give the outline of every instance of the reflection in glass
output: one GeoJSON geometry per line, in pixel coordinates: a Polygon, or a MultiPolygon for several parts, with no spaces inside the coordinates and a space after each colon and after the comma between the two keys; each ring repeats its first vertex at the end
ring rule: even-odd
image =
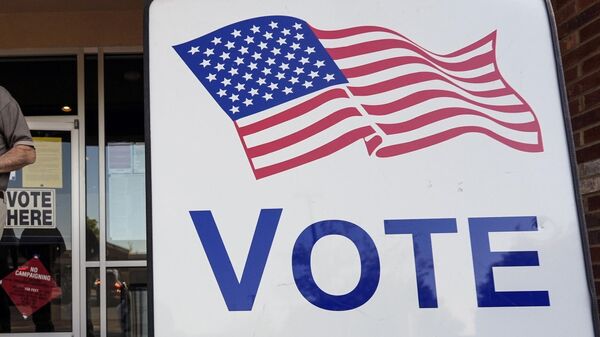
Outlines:
{"type": "Polygon", "coordinates": [[[86,138],[85,142],[86,164],[86,258],[89,261],[99,261],[99,161],[98,144],[98,110],[97,55],[87,55],[85,58],[85,101],[86,105],[85,112],[85,134],[86,138]]]}
{"type": "MultiPolygon", "coordinates": [[[[4,290],[0,290],[0,332],[24,333],[29,332],[72,332],[72,215],[71,160],[71,135],[69,131],[31,131],[35,142],[51,139],[60,143],[60,154],[63,158],[57,158],[62,167],[61,176],[48,184],[31,185],[31,181],[23,178],[23,170],[16,171],[9,181],[9,190],[17,188],[51,190],[55,191],[55,205],[54,219],[56,228],[41,228],[34,226],[24,226],[25,221],[14,221],[14,228],[6,228],[0,244],[0,279],[3,279],[30,260],[37,258],[53,281],[55,281],[60,293],[58,297],[39,308],[29,317],[24,317],[19,311],[4,290]],[[61,181],[60,185],[56,185],[57,181],[61,181]]],[[[38,147],[38,158],[48,154],[42,153],[42,147],[38,147]]],[[[8,200],[9,210],[12,202],[8,200]]]]}
{"type": "Polygon", "coordinates": [[[146,259],[145,177],[143,74],[143,60],[141,55],[106,55],[105,60],[105,118],[106,140],[106,222],[107,260],[146,259]]]}
{"type": "Polygon", "coordinates": [[[86,326],[86,337],[96,337],[100,336],[100,277],[99,268],[88,268],[86,272],[86,282],[85,286],[86,292],[86,315],[87,319],[86,326]]]}
{"type": "Polygon", "coordinates": [[[148,335],[147,299],[147,268],[109,268],[106,275],[107,285],[107,337],[144,337],[148,335]]]}

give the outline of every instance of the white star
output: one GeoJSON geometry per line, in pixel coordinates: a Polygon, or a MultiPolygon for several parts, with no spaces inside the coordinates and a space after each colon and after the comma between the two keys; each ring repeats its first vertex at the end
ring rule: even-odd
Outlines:
{"type": "Polygon", "coordinates": [[[251,29],[250,30],[254,33],[260,32],[260,28],[257,26],[253,25],[251,29]]]}
{"type": "Polygon", "coordinates": [[[281,45],[286,44],[286,39],[282,37],[280,37],[277,41],[278,44],[281,45]]]}
{"type": "Polygon", "coordinates": [[[232,68],[227,72],[232,76],[233,78],[233,76],[238,74],[238,69],[234,68],[232,68]]]}
{"type": "Polygon", "coordinates": [[[271,51],[271,53],[275,54],[273,55],[277,55],[281,54],[280,49],[278,48],[273,48],[271,51]]]}
{"type": "Polygon", "coordinates": [[[302,28],[302,25],[299,23],[295,23],[293,26],[293,28],[297,30],[302,28]]]}
{"type": "Polygon", "coordinates": [[[309,58],[304,57],[303,56],[299,62],[303,64],[303,65],[307,63],[309,63],[309,58]]]}
{"type": "Polygon", "coordinates": [[[239,57],[238,56],[234,62],[239,66],[239,65],[244,63],[243,58],[239,57]]]}
{"type": "Polygon", "coordinates": [[[247,81],[251,79],[252,79],[252,74],[248,73],[245,73],[242,77],[247,81]]]}
{"type": "Polygon", "coordinates": [[[311,81],[306,81],[301,85],[304,86],[306,88],[312,87],[313,86],[311,81]]]}
{"type": "Polygon", "coordinates": [[[208,57],[214,54],[214,49],[211,49],[207,48],[205,52],[203,52],[204,55],[208,57]]]}
{"type": "Polygon", "coordinates": [[[313,47],[307,47],[305,51],[307,53],[310,55],[310,54],[315,53],[315,48],[313,47]]]}
{"type": "Polygon", "coordinates": [[[215,67],[216,70],[219,71],[224,70],[224,64],[218,63],[215,67]]]}
{"type": "Polygon", "coordinates": [[[215,36],[211,42],[216,45],[221,43],[221,38],[216,37],[215,36]]]}
{"type": "Polygon", "coordinates": [[[293,37],[298,40],[302,40],[304,37],[303,35],[305,34],[303,34],[298,33],[293,37]]]}
{"type": "Polygon", "coordinates": [[[304,69],[299,67],[296,67],[294,71],[292,71],[298,75],[302,74],[303,72],[304,74],[304,69]]]}
{"type": "Polygon", "coordinates": [[[289,89],[289,87],[285,87],[283,90],[283,92],[287,95],[294,92],[293,91],[290,87],[289,89]]]}
{"type": "Polygon", "coordinates": [[[253,88],[249,90],[249,94],[252,96],[258,95],[259,91],[256,89],[253,88]]]}
{"type": "Polygon", "coordinates": [[[317,60],[314,65],[318,68],[319,68],[325,65],[325,62],[320,60],[317,60]]]}
{"type": "Polygon", "coordinates": [[[189,49],[188,53],[191,53],[193,56],[194,54],[199,52],[199,47],[194,47],[192,46],[190,50],[189,49]]]}
{"type": "Polygon", "coordinates": [[[291,82],[293,84],[295,84],[299,82],[299,79],[296,77],[290,77],[292,78],[288,81],[291,82]]]}
{"type": "Polygon", "coordinates": [[[333,74],[328,74],[323,78],[328,82],[335,79],[333,74]]]}
{"type": "Polygon", "coordinates": [[[210,74],[205,78],[210,82],[211,82],[215,80],[216,80],[216,75],[214,74],[210,74]]]}
{"type": "Polygon", "coordinates": [[[278,28],[278,23],[271,21],[269,25],[272,29],[278,28]]]}
{"type": "Polygon", "coordinates": [[[239,113],[239,107],[233,106],[232,107],[229,111],[233,114],[237,113],[238,111],[239,113]]]}
{"type": "Polygon", "coordinates": [[[233,102],[234,102],[238,100],[239,100],[239,95],[233,94],[228,98],[233,102]]]}
{"type": "Polygon", "coordinates": [[[222,89],[220,89],[217,93],[219,96],[220,97],[226,96],[227,94],[226,90],[222,89]]]}
{"type": "Polygon", "coordinates": [[[300,44],[296,43],[292,43],[291,47],[295,52],[295,50],[300,49],[300,44]]]}
{"type": "Polygon", "coordinates": [[[290,35],[290,30],[286,28],[287,29],[284,29],[281,31],[284,36],[290,35]]]}
{"type": "Polygon", "coordinates": [[[278,89],[278,84],[276,83],[270,82],[272,83],[268,86],[269,88],[269,89],[273,91],[273,90],[278,89]]]}
{"type": "Polygon", "coordinates": [[[248,36],[243,40],[248,44],[253,43],[254,43],[254,37],[248,36]]]}
{"type": "Polygon", "coordinates": [[[250,105],[252,105],[252,101],[254,100],[246,98],[243,103],[247,108],[250,105]]]}
{"type": "Polygon", "coordinates": [[[239,30],[234,29],[234,31],[230,34],[234,36],[233,37],[237,38],[237,37],[241,36],[241,31],[239,30]]]}
{"type": "Polygon", "coordinates": [[[266,75],[271,74],[271,69],[265,67],[261,72],[266,76],[266,75]]]}
{"type": "Polygon", "coordinates": [[[257,52],[255,52],[251,57],[255,59],[254,60],[262,59],[261,58],[261,54],[257,52]]]}
{"type": "Polygon", "coordinates": [[[246,47],[241,47],[239,50],[239,51],[241,54],[242,55],[246,54],[247,52],[248,54],[248,48],[246,47]]]}
{"type": "Polygon", "coordinates": [[[205,60],[207,59],[203,60],[200,64],[204,69],[205,67],[210,65],[210,60],[205,60]]]}
{"type": "Polygon", "coordinates": [[[272,96],[273,95],[269,93],[265,93],[262,97],[266,100],[264,101],[269,101],[267,100],[273,99],[272,96]]]}
{"type": "Polygon", "coordinates": [[[264,49],[268,48],[267,47],[267,43],[263,42],[260,42],[262,43],[258,43],[260,44],[258,45],[261,50],[264,49]]]}
{"type": "Polygon", "coordinates": [[[289,64],[285,63],[283,63],[278,67],[282,70],[288,70],[289,68],[289,64]]]}
{"type": "Polygon", "coordinates": [[[273,66],[271,65],[275,64],[275,59],[271,58],[268,58],[266,62],[268,65],[273,66]]]}
{"type": "Polygon", "coordinates": [[[266,33],[262,35],[264,36],[266,40],[272,39],[273,38],[273,34],[270,32],[264,32],[266,33]]]}
{"type": "Polygon", "coordinates": [[[311,71],[309,75],[308,76],[312,78],[310,79],[314,79],[314,78],[319,76],[317,71],[311,71]]]}
{"type": "Polygon", "coordinates": [[[234,87],[239,91],[244,90],[245,88],[245,84],[239,83],[234,87]]]}
{"type": "Polygon", "coordinates": [[[257,64],[253,62],[251,62],[248,67],[250,68],[248,69],[255,70],[257,69],[257,64]]]}
{"type": "Polygon", "coordinates": [[[225,77],[221,83],[223,84],[224,88],[225,87],[229,85],[231,85],[231,80],[226,78],[225,77]]]}
{"type": "Polygon", "coordinates": [[[266,84],[266,80],[264,78],[260,78],[257,80],[257,84],[259,85],[263,85],[266,84]]]}
{"type": "Polygon", "coordinates": [[[228,50],[234,48],[235,46],[234,42],[230,41],[228,41],[225,45],[225,46],[228,50]]]}
{"type": "Polygon", "coordinates": [[[219,57],[223,59],[224,60],[229,59],[230,57],[230,53],[227,53],[223,52],[219,57]]]}
{"type": "Polygon", "coordinates": [[[285,77],[284,73],[278,72],[276,76],[275,77],[279,80],[281,80],[285,78],[285,77]]]}
{"type": "Polygon", "coordinates": [[[285,57],[286,59],[287,57],[288,61],[295,58],[294,54],[292,53],[287,53],[285,57]]]}

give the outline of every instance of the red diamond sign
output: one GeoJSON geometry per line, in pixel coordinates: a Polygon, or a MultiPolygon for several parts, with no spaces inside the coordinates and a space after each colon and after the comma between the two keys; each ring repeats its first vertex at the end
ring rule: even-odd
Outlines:
{"type": "Polygon", "coordinates": [[[38,258],[35,257],[18,268],[13,272],[0,281],[0,284],[24,317],[28,317],[45,305],[62,294],[61,290],[47,270],[38,258]]]}

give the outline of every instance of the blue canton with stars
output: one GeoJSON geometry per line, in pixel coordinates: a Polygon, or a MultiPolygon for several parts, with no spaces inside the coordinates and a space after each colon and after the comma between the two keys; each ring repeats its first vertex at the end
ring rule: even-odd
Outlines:
{"type": "Polygon", "coordinates": [[[173,47],[176,51],[225,112],[234,120],[248,116],[331,86],[348,82],[305,21],[285,16],[270,16],[246,20],[230,25],[198,38],[173,47]]]}

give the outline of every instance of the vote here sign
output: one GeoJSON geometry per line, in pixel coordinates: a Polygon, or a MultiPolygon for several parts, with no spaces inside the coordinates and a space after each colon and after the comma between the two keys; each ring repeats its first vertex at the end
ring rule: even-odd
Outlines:
{"type": "Polygon", "coordinates": [[[151,149],[151,221],[155,334],[185,336],[411,336],[415,337],[500,336],[594,336],[595,317],[579,203],[574,184],[574,170],[560,68],[547,1],[426,0],[422,1],[222,1],[154,0],[148,8],[149,102],[148,118],[151,149]]]}
{"type": "Polygon", "coordinates": [[[7,228],[34,228],[41,229],[56,228],[55,217],[56,200],[54,189],[8,189],[5,194],[5,201],[7,205],[7,228]]]}

